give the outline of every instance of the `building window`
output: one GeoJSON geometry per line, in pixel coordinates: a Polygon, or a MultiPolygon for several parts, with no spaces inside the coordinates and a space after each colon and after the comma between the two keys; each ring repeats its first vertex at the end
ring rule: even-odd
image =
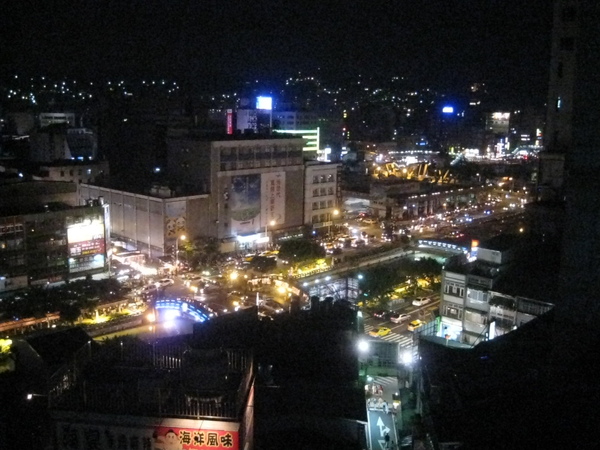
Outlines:
{"type": "Polygon", "coordinates": [[[318,223],[319,217],[318,215],[313,215],[312,218],[312,222],[313,224],[318,223]]]}
{"type": "Polygon", "coordinates": [[[60,176],[63,177],[65,176],[65,174],[64,170],[61,170],[60,172],[60,176]]]}
{"type": "Polygon", "coordinates": [[[326,208],[326,202],[324,201],[320,201],[319,205],[320,207],[320,209],[322,209],[326,208]]]}
{"type": "Polygon", "coordinates": [[[327,215],[325,214],[321,214],[319,218],[320,218],[320,221],[321,223],[326,221],[327,217],[327,215]]]}
{"type": "Polygon", "coordinates": [[[462,315],[463,311],[459,306],[451,303],[444,303],[443,315],[449,317],[456,319],[462,319],[462,315]]]}
{"type": "Polygon", "coordinates": [[[487,316],[471,311],[467,310],[465,312],[465,320],[474,323],[482,325],[486,325],[487,323],[487,316]]]}
{"type": "Polygon", "coordinates": [[[320,195],[322,196],[326,195],[326,188],[321,188],[320,191],[320,195]]]}
{"type": "Polygon", "coordinates": [[[321,175],[320,177],[320,181],[321,183],[325,183],[326,181],[326,177],[325,175],[321,175]]]}
{"type": "Polygon", "coordinates": [[[444,293],[451,295],[456,296],[463,298],[464,298],[464,288],[463,286],[456,283],[450,282],[446,282],[444,288],[444,293]]]}
{"type": "Polygon", "coordinates": [[[318,202],[313,202],[312,205],[312,209],[314,210],[318,210],[319,208],[318,202]]]}
{"type": "Polygon", "coordinates": [[[74,172],[72,169],[69,171],[69,175],[72,176],[73,176],[74,172]]]}
{"type": "Polygon", "coordinates": [[[334,182],[334,176],[333,174],[329,174],[327,177],[327,181],[330,182],[334,182]]]}
{"type": "Polygon", "coordinates": [[[314,177],[313,175],[313,184],[315,184],[319,183],[319,177],[315,175],[314,177]]]}
{"type": "Polygon", "coordinates": [[[319,195],[319,189],[314,189],[313,192],[313,197],[318,197],[319,195]]]}
{"type": "Polygon", "coordinates": [[[328,190],[328,194],[330,195],[334,195],[334,189],[333,187],[329,187],[328,190]]]}
{"type": "Polygon", "coordinates": [[[559,111],[561,109],[562,105],[562,101],[561,97],[558,97],[556,101],[556,111],[559,111]]]}
{"type": "Polygon", "coordinates": [[[333,200],[327,200],[327,206],[328,208],[332,208],[333,206],[333,200]]]}

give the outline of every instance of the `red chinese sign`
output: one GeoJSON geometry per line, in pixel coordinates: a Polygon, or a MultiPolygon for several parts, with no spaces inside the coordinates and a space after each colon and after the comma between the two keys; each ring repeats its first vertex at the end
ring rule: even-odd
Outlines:
{"type": "Polygon", "coordinates": [[[201,430],[177,428],[160,427],[155,429],[154,449],[159,450],[200,450],[217,449],[238,450],[239,446],[238,437],[238,432],[217,430],[201,430]]]}

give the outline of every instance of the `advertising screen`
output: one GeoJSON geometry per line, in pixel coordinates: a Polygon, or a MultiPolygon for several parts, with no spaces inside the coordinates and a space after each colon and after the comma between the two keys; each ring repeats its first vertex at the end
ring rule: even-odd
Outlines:
{"type": "Polygon", "coordinates": [[[67,236],[69,252],[69,272],[72,273],[104,268],[105,264],[106,249],[105,242],[105,230],[102,216],[90,219],[85,219],[81,222],[67,226],[67,236]]]}
{"type": "Polygon", "coordinates": [[[272,97],[262,96],[258,96],[257,99],[256,105],[256,109],[261,110],[272,110],[272,97]]]}

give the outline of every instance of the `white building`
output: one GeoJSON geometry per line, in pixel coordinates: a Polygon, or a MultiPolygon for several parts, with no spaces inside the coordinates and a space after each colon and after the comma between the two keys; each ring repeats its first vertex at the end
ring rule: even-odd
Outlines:
{"type": "Polygon", "coordinates": [[[315,161],[307,161],[305,165],[304,208],[304,223],[315,228],[331,227],[337,217],[341,217],[340,205],[339,164],[333,163],[322,163],[315,161]]]}
{"type": "Polygon", "coordinates": [[[96,181],[97,176],[109,176],[109,166],[108,161],[94,161],[86,162],[71,160],[66,160],[48,164],[41,166],[40,170],[42,174],[42,179],[52,181],[60,181],[73,182],[78,184],[83,183],[90,183],[96,181]]]}
{"type": "Polygon", "coordinates": [[[449,261],[442,272],[442,282],[440,311],[441,319],[440,336],[473,345],[485,340],[507,333],[551,309],[552,304],[519,296],[507,295],[500,290],[499,282],[509,271],[518,241],[508,236],[498,236],[477,250],[477,260],[472,262],[449,261]]]}

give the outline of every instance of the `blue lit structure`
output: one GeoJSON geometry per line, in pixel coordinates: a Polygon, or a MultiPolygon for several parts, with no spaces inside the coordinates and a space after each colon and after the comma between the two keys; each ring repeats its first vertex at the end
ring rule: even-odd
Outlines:
{"type": "Polygon", "coordinates": [[[210,318],[209,314],[201,307],[196,306],[183,299],[166,299],[156,300],[155,305],[155,310],[173,311],[179,316],[187,316],[198,322],[204,322],[210,318]]]}

